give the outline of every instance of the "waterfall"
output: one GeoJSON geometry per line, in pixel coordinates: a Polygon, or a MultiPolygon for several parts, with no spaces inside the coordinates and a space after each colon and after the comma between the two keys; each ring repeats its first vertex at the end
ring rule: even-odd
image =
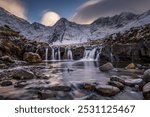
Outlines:
{"type": "Polygon", "coordinates": [[[111,46],[110,55],[110,60],[112,63],[115,62],[113,54],[113,46],[111,46]]]}
{"type": "Polygon", "coordinates": [[[45,58],[46,64],[45,62],[45,67],[48,68],[48,48],[46,48],[45,51],[45,58]]]}
{"type": "Polygon", "coordinates": [[[46,48],[45,53],[45,61],[48,61],[48,48],[46,48]]]}
{"type": "Polygon", "coordinates": [[[52,48],[52,60],[55,60],[55,50],[56,49],[52,48]]]}
{"type": "Polygon", "coordinates": [[[71,49],[69,49],[71,48],[67,49],[67,59],[69,60],[73,60],[73,55],[71,49]]]}
{"type": "Polygon", "coordinates": [[[96,54],[96,59],[94,60],[98,61],[103,48],[103,46],[100,46],[99,49],[96,54]]]}
{"type": "Polygon", "coordinates": [[[98,61],[99,59],[99,57],[101,53],[103,47],[101,45],[100,47],[88,48],[85,49],[84,56],[82,60],[85,61],[98,61]]]}
{"type": "Polygon", "coordinates": [[[83,59],[88,59],[89,55],[91,50],[85,49],[84,55],[83,59]]]}
{"type": "Polygon", "coordinates": [[[52,48],[52,57],[51,57],[53,61],[57,60],[61,60],[60,48],[52,48]]]}

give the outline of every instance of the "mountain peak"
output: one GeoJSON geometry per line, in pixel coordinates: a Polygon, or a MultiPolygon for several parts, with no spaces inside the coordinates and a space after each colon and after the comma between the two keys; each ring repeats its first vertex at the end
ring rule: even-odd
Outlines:
{"type": "Polygon", "coordinates": [[[63,18],[59,19],[56,23],[56,24],[60,24],[69,23],[69,22],[66,18],[63,18]]]}

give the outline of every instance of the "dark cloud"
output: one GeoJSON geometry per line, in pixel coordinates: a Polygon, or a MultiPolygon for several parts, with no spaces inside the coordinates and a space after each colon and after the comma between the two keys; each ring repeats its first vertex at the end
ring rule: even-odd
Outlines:
{"type": "Polygon", "coordinates": [[[77,10],[77,11],[72,18],[72,20],[78,23],[85,24],[93,22],[95,20],[100,17],[111,16],[118,14],[120,14],[122,12],[131,12],[139,14],[140,13],[145,12],[145,11],[150,9],[150,0],[88,0],[87,2],[80,6],[77,10]]]}

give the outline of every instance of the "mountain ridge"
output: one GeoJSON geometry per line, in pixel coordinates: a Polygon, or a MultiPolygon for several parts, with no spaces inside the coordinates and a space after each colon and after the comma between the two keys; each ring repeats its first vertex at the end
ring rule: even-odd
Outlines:
{"type": "Polygon", "coordinates": [[[64,44],[81,43],[90,41],[91,40],[102,39],[111,34],[125,31],[130,29],[130,28],[139,26],[150,23],[150,10],[148,10],[148,11],[138,15],[133,13],[128,12],[124,12],[118,15],[117,15],[110,17],[103,17],[99,18],[92,23],[88,25],[77,24],[77,23],[69,21],[65,18],[61,18],[55,25],[51,27],[49,26],[45,26],[39,23],[35,22],[31,24],[31,23],[10,13],[4,9],[0,7],[0,26],[4,26],[6,25],[12,29],[16,31],[20,32],[20,34],[31,40],[43,41],[46,42],[57,45],[64,44]]]}

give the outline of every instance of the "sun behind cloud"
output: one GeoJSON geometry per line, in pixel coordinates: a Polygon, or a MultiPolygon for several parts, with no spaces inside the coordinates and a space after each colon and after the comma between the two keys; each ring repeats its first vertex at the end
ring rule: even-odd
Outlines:
{"type": "Polygon", "coordinates": [[[47,11],[43,13],[43,16],[41,22],[43,25],[49,26],[53,26],[60,18],[59,14],[55,13],[57,12],[49,11],[47,11]]]}

